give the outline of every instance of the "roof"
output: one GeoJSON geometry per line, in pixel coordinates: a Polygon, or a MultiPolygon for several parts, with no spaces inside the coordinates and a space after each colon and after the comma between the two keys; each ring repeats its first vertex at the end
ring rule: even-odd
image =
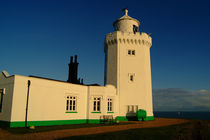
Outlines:
{"type": "Polygon", "coordinates": [[[140,23],[137,19],[131,18],[133,17],[128,16],[128,11],[129,10],[125,9],[125,15],[115,21],[113,24],[114,25],[121,20],[133,20],[137,22],[138,24],[139,26],[140,24],[140,23]]]}
{"type": "Polygon", "coordinates": [[[5,77],[9,77],[10,76],[8,72],[4,70],[2,72],[5,77]]]}
{"type": "Polygon", "coordinates": [[[42,79],[54,81],[61,82],[69,83],[70,82],[59,80],[57,80],[49,78],[42,77],[30,75],[28,76],[30,77],[42,79]]]}
{"type": "MultiPolygon", "coordinates": [[[[36,76],[30,75],[28,76],[30,77],[42,79],[54,81],[66,83],[68,83],[70,82],[59,80],[48,78],[36,76]]],[[[96,83],[94,84],[89,84],[87,85],[83,84],[85,86],[100,86],[100,85],[96,83]]],[[[77,85],[83,85],[81,84],[76,84],[77,85]]],[[[69,83],[71,84],[75,84],[75,83],[69,83]]]]}

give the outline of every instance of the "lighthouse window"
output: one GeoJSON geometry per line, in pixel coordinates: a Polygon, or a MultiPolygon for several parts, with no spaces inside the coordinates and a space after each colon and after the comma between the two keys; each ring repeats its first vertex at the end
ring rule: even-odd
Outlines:
{"type": "Polygon", "coordinates": [[[128,105],[127,108],[127,112],[137,112],[138,110],[138,105],[128,105]]]}
{"type": "Polygon", "coordinates": [[[130,75],[130,81],[133,81],[134,80],[133,77],[134,79],[133,75],[130,75]]]}
{"type": "Polygon", "coordinates": [[[132,50],[132,55],[135,55],[135,50],[132,50]]]}
{"type": "Polygon", "coordinates": [[[128,55],[131,56],[135,56],[135,50],[128,50],[128,55]]]}
{"type": "Polygon", "coordinates": [[[134,82],[135,74],[132,73],[132,75],[130,72],[129,76],[129,80],[130,82],[134,82]]]}
{"type": "Polygon", "coordinates": [[[128,50],[128,55],[131,55],[131,50],[128,50]]]}
{"type": "Polygon", "coordinates": [[[135,25],[133,25],[133,33],[136,34],[134,33],[138,32],[138,27],[135,25]]]}

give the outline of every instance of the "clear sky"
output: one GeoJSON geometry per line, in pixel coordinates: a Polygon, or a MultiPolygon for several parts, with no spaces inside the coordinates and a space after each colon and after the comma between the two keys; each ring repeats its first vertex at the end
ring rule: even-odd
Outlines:
{"type": "Polygon", "coordinates": [[[11,75],[16,74],[28,76],[32,75],[60,80],[67,80],[68,74],[68,65],[70,56],[77,54],[79,63],[79,77],[84,78],[84,83],[88,84],[95,83],[103,85],[104,75],[104,53],[103,48],[105,35],[113,30],[112,23],[123,15],[122,8],[128,7],[128,15],[139,20],[141,24],[140,29],[141,32],[152,33],[153,43],[151,50],[152,84],[154,89],[180,88],[190,90],[210,90],[210,1],[206,0],[151,0],[147,1],[137,0],[86,0],[88,1],[65,0],[0,0],[0,71],[5,70],[11,75]]]}

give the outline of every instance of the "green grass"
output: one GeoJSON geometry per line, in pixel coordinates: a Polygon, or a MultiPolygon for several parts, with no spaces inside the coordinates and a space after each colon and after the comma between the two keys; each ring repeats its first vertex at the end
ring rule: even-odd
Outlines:
{"type": "Polygon", "coordinates": [[[97,127],[101,126],[100,127],[112,125],[119,125],[130,124],[128,123],[121,123],[119,124],[76,124],[66,125],[62,125],[46,126],[36,126],[35,129],[31,129],[23,127],[13,128],[7,127],[0,124],[0,128],[1,128],[13,134],[24,134],[29,133],[44,132],[57,130],[70,129],[84,128],[91,127],[97,127]]]}
{"type": "Polygon", "coordinates": [[[90,135],[78,136],[69,137],[60,139],[58,140],[81,140],[79,139],[86,140],[98,139],[103,140],[169,140],[180,139],[184,139],[195,140],[193,139],[200,140],[209,140],[210,136],[210,121],[204,121],[192,120],[188,123],[182,124],[169,126],[165,127],[149,128],[145,128],[133,129],[122,131],[107,133],[90,135]]]}
{"type": "Polygon", "coordinates": [[[88,140],[96,139],[105,140],[135,140],[139,139],[146,140],[168,140],[176,136],[177,134],[177,126],[169,126],[169,127],[151,128],[149,128],[133,129],[121,131],[108,133],[99,134],[89,135],[79,136],[75,136],[66,138],[58,139],[61,140],[79,140],[77,139],[88,140]]]}
{"type": "MultiPolygon", "coordinates": [[[[192,140],[196,139],[201,140],[199,139],[205,140],[209,140],[210,136],[210,121],[190,120],[190,122],[183,124],[175,125],[164,127],[149,128],[145,128],[133,129],[115,132],[98,134],[90,135],[86,135],[76,136],[59,139],[60,140],[76,140],[81,139],[90,140],[94,139],[107,140],[135,140],[139,139],[144,140],[174,140],[183,139],[192,140]]],[[[46,126],[41,126],[37,127],[33,130],[26,128],[11,128],[3,126],[0,125],[0,129],[1,128],[13,134],[20,134],[42,132],[43,132],[66,129],[71,129],[93,127],[97,127],[102,126],[100,127],[111,125],[120,125],[129,124],[125,122],[118,124],[76,124],[68,125],[46,126]]]]}

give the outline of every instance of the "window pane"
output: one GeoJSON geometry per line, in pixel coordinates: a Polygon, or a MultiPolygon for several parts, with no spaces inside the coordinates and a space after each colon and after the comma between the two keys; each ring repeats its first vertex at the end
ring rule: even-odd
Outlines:
{"type": "Polygon", "coordinates": [[[72,111],[72,105],[70,105],[70,111],[72,111]]]}
{"type": "Polygon", "coordinates": [[[94,106],[93,110],[96,111],[96,101],[94,101],[94,106]]]}
{"type": "Polygon", "coordinates": [[[100,101],[98,101],[97,106],[97,111],[100,111],[100,101]]]}
{"type": "Polygon", "coordinates": [[[70,100],[70,105],[72,105],[72,100],[70,100]]]}
{"type": "Polygon", "coordinates": [[[66,106],[66,110],[70,109],[68,108],[69,106],[69,100],[67,100],[66,106]]]}
{"type": "Polygon", "coordinates": [[[132,55],[135,55],[135,50],[133,50],[132,53],[132,55]]]}
{"type": "Polygon", "coordinates": [[[109,112],[109,101],[108,104],[108,109],[107,109],[109,112]]]}
{"type": "Polygon", "coordinates": [[[73,106],[73,111],[75,111],[75,106],[73,106]]]}
{"type": "Polygon", "coordinates": [[[130,75],[130,81],[133,81],[133,75],[130,75]]]}

